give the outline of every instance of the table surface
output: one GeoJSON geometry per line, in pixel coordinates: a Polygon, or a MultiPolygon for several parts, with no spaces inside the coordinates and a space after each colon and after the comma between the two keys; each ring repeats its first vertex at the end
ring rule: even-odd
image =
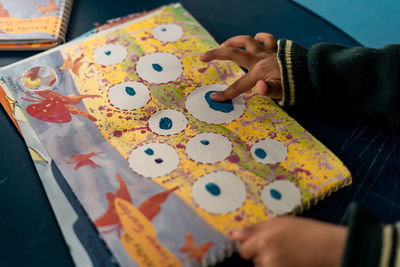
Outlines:
{"type": "MultiPolygon", "coordinates": [[[[301,215],[335,223],[339,222],[349,202],[357,201],[369,211],[384,222],[392,222],[400,219],[400,195],[397,191],[400,174],[400,165],[399,132],[391,129],[381,129],[370,125],[368,121],[354,122],[344,118],[328,119],[302,110],[292,111],[288,113],[329,148],[342,160],[352,173],[354,183],[349,187],[340,190],[301,215]]],[[[2,147],[0,151],[0,266],[71,266],[73,263],[41,183],[22,138],[12,124],[4,110],[0,111],[0,139],[2,147]]],[[[227,0],[213,1],[181,0],[182,5],[220,42],[234,35],[245,34],[253,35],[259,32],[269,32],[275,35],[276,39],[285,38],[297,41],[307,47],[316,42],[334,42],[350,46],[359,45],[354,40],[324,20],[290,1],[284,0],[257,0],[249,1],[227,0]]],[[[154,0],[143,1],[105,0],[75,0],[69,25],[67,39],[70,40],[92,29],[95,22],[103,23],[108,19],[155,8],[170,3],[166,1],[154,0]]],[[[35,52],[0,52],[0,67],[35,54],[35,52]]],[[[250,262],[242,262],[237,255],[221,264],[223,266],[250,266],[250,262]]]]}

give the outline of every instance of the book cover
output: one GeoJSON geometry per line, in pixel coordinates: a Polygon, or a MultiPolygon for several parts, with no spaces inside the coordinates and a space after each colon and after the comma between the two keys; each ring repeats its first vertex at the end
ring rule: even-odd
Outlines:
{"type": "Polygon", "coordinates": [[[252,94],[242,95],[229,102],[217,103],[209,99],[210,92],[222,90],[243,74],[239,67],[229,62],[201,63],[198,55],[219,45],[181,5],[171,5],[133,21],[60,47],[2,69],[1,75],[15,97],[41,141],[118,261],[123,266],[137,265],[142,266],[187,266],[213,263],[227,255],[233,246],[226,234],[233,229],[241,228],[280,215],[298,212],[351,181],[350,173],[332,153],[283,111],[270,99],[252,94]]]}
{"type": "Polygon", "coordinates": [[[72,0],[37,0],[33,1],[29,0],[0,0],[0,50],[14,50],[45,49],[56,45],[65,41],[65,37],[72,4],[72,0]]]}

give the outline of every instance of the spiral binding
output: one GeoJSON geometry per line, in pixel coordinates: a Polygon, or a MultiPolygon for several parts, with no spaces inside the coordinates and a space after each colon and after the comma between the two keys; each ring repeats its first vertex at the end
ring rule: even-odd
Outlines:
{"type": "Polygon", "coordinates": [[[211,254],[207,254],[207,255],[202,261],[201,266],[204,267],[210,266],[214,266],[218,263],[231,256],[233,253],[238,251],[238,243],[236,242],[230,241],[226,241],[225,246],[217,251],[211,254]]]}
{"type": "Polygon", "coordinates": [[[60,19],[60,13],[62,14],[62,18],[60,22],[58,19],[58,22],[55,28],[55,30],[54,35],[59,37],[58,38],[57,42],[65,43],[66,39],[66,35],[69,21],[72,8],[73,0],[63,0],[62,4],[59,9],[58,15],[57,15],[60,19]]]}

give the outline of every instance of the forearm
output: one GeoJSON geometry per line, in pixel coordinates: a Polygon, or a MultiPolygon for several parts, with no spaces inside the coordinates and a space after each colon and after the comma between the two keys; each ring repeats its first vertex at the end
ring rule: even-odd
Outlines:
{"type": "Polygon", "coordinates": [[[400,124],[400,45],[392,45],[379,49],[356,47],[351,48],[334,44],[322,43],[314,45],[308,50],[296,43],[286,40],[278,40],[278,58],[282,74],[283,96],[280,104],[284,106],[291,105],[301,106],[306,105],[325,110],[329,110],[344,114],[351,114],[355,116],[370,115],[384,119],[391,124],[396,125],[400,124]]]}

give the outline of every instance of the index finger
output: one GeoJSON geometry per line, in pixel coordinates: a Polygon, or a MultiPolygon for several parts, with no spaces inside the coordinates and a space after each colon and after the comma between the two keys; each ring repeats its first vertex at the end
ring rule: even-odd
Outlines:
{"type": "Polygon", "coordinates": [[[220,102],[232,99],[237,96],[244,92],[245,92],[253,88],[257,81],[257,79],[252,72],[250,72],[244,75],[230,86],[224,91],[218,92],[211,94],[211,98],[216,101],[220,102]]]}
{"type": "Polygon", "coordinates": [[[238,64],[239,65],[249,69],[251,67],[254,65],[254,59],[253,55],[246,51],[237,48],[229,47],[223,47],[221,48],[220,48],[208,51],[200,56],[200,59],[205,62],[207,62],[211,61],[215,59],[220,60],[230,60],[238,64]]]}
{"type": "Polygon", "coordinates": [[[248,51],[254,53],[258,52],[263,51],[263,48],[259,42],[258,42],[252,37],[248,35],[239,35],[241,36],[236,36],[232,37],[227,40],[222,44],[221,43],[221,47],[245,47],[247,52],[248,51]]]}

